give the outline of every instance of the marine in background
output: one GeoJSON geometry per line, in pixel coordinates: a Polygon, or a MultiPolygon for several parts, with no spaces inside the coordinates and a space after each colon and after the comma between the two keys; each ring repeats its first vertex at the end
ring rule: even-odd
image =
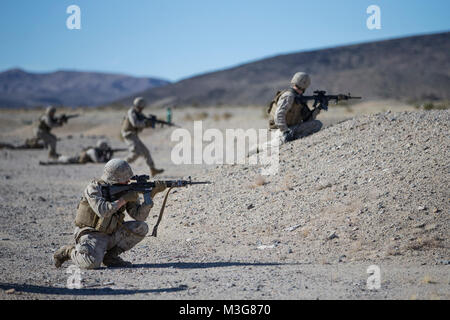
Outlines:
{"type": "Polygon", "coordinates": [[[144,158],[150,170],[151,176],[163,173],[164,169],[157,169],[152,158],[149,150],[140,139],[138,135],[143,129],[152,126],[151,120],[146,117],[142,112],[146,105],[146,101],[141,97],[137,97],[133,103],[133,107],[128,110],[127,114],[124,118],[122,125],[121,134],[124,140],[129,147],[129,153],[125,160],[129,163],[133,163],[137,158],[142,157],[144,158]]]}
{"type": "Polygon", "coordinates": [[[321,109],[317,108],[310,110],[307,104],[299,102],[295,97],[302,95],[310,85],[311,82],[310,77],[307,73],[301,72],[297,72],[291,80],[291,87],[278,93],[272,103],[269,113],[269,127],[273,130],[277,130],[281,133],[282,143],[294,140],[314,133],[320,130],[322,126],[322,123],[316,119],[321,109]]]}
{"type": "Polygon", "coordinates": [[[0,149],[22,150],[31,149],[43,149],[45,148],[44,144],[40,139],[36,138],[27,138],[24,143],[20,145],[15,145],[7,143],[4,143],[0,142],[0,149]]]}
{"type": "Polygon", "coordinates": [[[48,153],[49,158],[56,159],[60,156],[56,152],[57,137],[53,134],[51,132],[53,128],[60,127],[67,122],[67,118],[65,115],[61,115],[61,117],[55,117],[56,108],[52,106],[49,106],[43,115],[38,118],[37,124],[34,129],[35,138],[43,141],[45,148],[49,150],[48,153]]]}
{"type": "Polygon", "coordinates": [[[290,141],[304,137],[319,131],[322,127],[322,122],[316,119],[320,112],[321,108],[310,109],[307,104],[296,98],[304,94],[311,82],[310,77],[307,73],[302,72],[298,72],[292,77],[289,88],[278,92],[275,97],[271,102],[268,109],[269,119],[269,127],[272,131],[272,140],[262,145],[255,146],[249,150],[249,156],[275,145],[280,145],[290,141]]]}
{"type": "Polygon", "coordinates": [[[106,163],[111,160],[115,152],[126,151],[126,148],[120,149],[114,149],[110,146],[106,140],[98,140],[96,147],[88,147],[82,150],[79,154],[72,157],[65,156],[63,155],[59,156],[57,160],[44,162],[43,160],[38,163],[41,165],[55,165],[62,164],[60,165],[71,164],[75,164],[98,163],[106,163]]]}

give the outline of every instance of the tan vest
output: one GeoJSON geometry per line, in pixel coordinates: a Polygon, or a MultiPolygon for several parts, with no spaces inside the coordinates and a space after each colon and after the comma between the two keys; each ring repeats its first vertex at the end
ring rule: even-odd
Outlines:
{"type": "Polygon", "coordinates": [[[43,118],[47,116],[44,114],[45,115],[41,115],[38,121],[38,129],[45,132],[50,132],[51,130],[51,129],[45,122],[43,118]]]}
{"type": "Polygon", "coordinates": [[[128,115],[124,118],[124,119],[122,123],[122,129],[121,127],[122,132],[128,133],[130,132],[136,134],[139,132],[138,128],[134,127],[129,120],[128,115]]]}
{"type": "MultiPolygon", "coordinates": [[[[94,211],[91,207],[86,199],[83,195],[78,205],[77,210],[77,214],[75,220],[75,225],[81,228],[89,227],[93,228],[97,231],[108,234],[108,235],[114,233],[123,223],[125,216],[124,212],[125,206],[122,207],[116,212],[110,216],[105,218],[100,218],[94,211]]],[[[100,183],[104,183],[103,181],[99,181],[100,183]]]]}
{"type": "MultiPolygon", "coordinates": [[[[121,127],[122,132],[127,133],[131,133],[136,134],[140,133],[143,129],[134,127],[129,120],[128,111],[127,114],[124,118],[123,122],[122,123],[122,129],[121,127]]],[[[141,114],[135,111],[138,118],[139,118],[141,114]]]]}
{"type": "MultiPolygon", "coordinates": [[[[305,119],[308,114],[308,107],[303,105],[299,103],[294,99],[293,105],[286,114],[286,123],[288,127],[301,123],[303,119],[305,119]]],[[[275,123],[275,115],[278,108],[277,106],[280,96],[291,89],[286,90],[278,91],[275,97],[271,102],[268,109],[269,117],[269,125],[270,129],[276,129],[278,128],[275,123]]]]}

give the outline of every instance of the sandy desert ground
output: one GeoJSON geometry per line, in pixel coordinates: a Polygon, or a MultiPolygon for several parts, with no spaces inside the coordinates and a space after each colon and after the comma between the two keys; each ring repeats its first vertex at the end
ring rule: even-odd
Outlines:
{"type": "MultiPolygon", "coordinates": [[[[53,252],[60,246],[71,242],[76,206],[84,187],[92,178],[101,176],[103,164],[91,164],[80,166],[39,166],[38,161],[48,159],[44,150],[0,150],[0,299],[339,299],[450,299],[449,248],[449,134],[450,114],[448,110],[423,111],[394,101],[362,102],[348,107],[330,107],[330,111],[319,116],[325,125],[318,133],[282,146],[280,150],[280,169],[277,175],[261,176],[259,165],[241,164],[232,165],[172,164],[170,151],[178,143],[171,140],[172,128],[147,129],[142,136],[158,166],[167,170],[160,179],[188,178],[213,181],[212,185],[178,189],[171,195],[156,238],[149,236],[122,257],[133,262],[133,267],[82,271],[82,289],[67,289],[70,261],[57,270],[52,263],[53,252]],[[375,291],[367,288],[368,267],[376,265],[381,273],[381,287],[375,291]]],[[[83,115],[53,132],[59,137],[58,152],[70,155],[87,146],[94,145],[99,138],[107,138],[114,147],[125,147],[119,136],[120,124],[125,110],[104,109],[90,110],[64,110],[83,115]]],[[[230,108],[190,108],[173,110],[173,121],[192,132],[194,120],[202,120],[203,128],[217,128],[223,131],[228,128],[267,128],[262,107],[230,108]]],[[[38,111],[0,110],[0,141],[18,144],[32,135],[32,123],[39,115],[38,111]]],[[[162,194],[158,194],[148,220],[150,228],[155,223],[162,200],[162,194]]],[[[141,158],[131,166],[136,174],[149,174],[144,162],[141,158]]],[[[164,119],[166,110],[155,110],[155,114],[164,119]]]]}

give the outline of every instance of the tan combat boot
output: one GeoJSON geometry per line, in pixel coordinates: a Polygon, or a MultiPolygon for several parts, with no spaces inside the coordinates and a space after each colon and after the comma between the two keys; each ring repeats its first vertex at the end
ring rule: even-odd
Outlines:
{"type": "Polygon", "coordinates": [[[48,154],[48,156],[49,158],[57,160],[59,158],[60,154],[59,154],[54,151],[50,150],[48,154]]]}
{"type": "Polygon", "coordinates": [[[103,259],[103,264],[108,267],[128,267],[132,266],[132,262],[126,261],[119,257],[119,255],[125,251],[120,248],[116,246],[107,251],[103,259]]]}
{"type": "Polygon", "coordinates": [[[57,268],[61,267],[61,266],[63,263],[71,258],[71,253],[72,251],[75,247],[75,245],[65,245],[57,250],[54,254],[54,263],[57,268]]]}
{"type": "Polygon", "coordinates": [[[153,177],[158,174],[160,174],[164,172],[164,169],[161,169],[151,168],[151,173],[152,177],[153,177]]]}

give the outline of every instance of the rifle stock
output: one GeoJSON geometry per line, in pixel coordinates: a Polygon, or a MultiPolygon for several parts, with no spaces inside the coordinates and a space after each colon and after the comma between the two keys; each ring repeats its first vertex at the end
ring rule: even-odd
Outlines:
{"type": "Polygon", "coordinates": [[[299,96],[295,98],[300,101],[302,103],[306,103],[311,100],[314,101],[313,106],[313,108],[317,108],[322,109],[326,111],[328,111],[328,105],[330,100],[334,100],[336,104],[340,101],[344,100],[357,99],[362,99],[362,97],[358,97],[352,96],[349,92],[347,95],[343,94],[331,95],[326,95],[326,91],[320,90],[316,90],[315,92],[314,90],[314,95],[310,96],[299,95],[299,96]]]}

